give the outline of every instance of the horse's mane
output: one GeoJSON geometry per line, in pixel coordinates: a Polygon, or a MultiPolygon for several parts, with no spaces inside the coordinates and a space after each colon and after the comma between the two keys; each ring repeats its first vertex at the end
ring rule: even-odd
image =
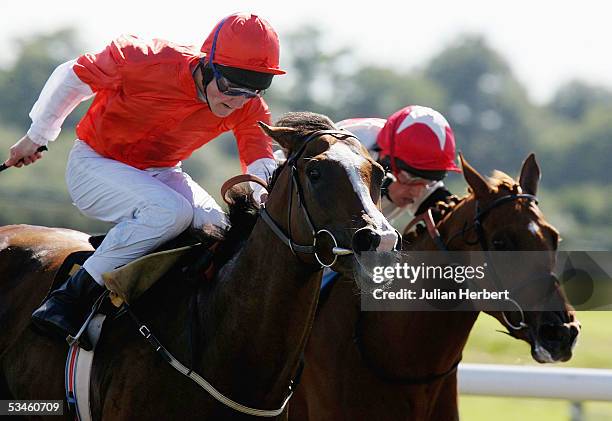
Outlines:
{"type": "MultiPolygon", "coordinates": [[[[229,261],[242,247],[250,235],[259,217],[259,209],[252,200],[249,192],[245,189],[238,189],[234,188],[228,192],[231,204],[228,208],[230,228],[223,233],[220,244],[215,253],[215,264],[218,269],[229,261]]],[[[305,138],[313,131],[335,129],[333,122],[326,116],[310,112],[291,112],[284,114],[274,125],[278,127],[290,127],[298,130],[296,137],[305,138]]],[[[268,180],[268,191],[272,190],[285,164],[283,164],[276,168],[268,180]]]]}
{"type": "MultiPolygon", "coordinates": [[[[433,220],[436,225],[441,221],[456,208],[458,204],[473,196],[472,189],[468,187],[468,194],[460,198],[454,195],[450,196],[443,201],[438,201],[431,207],[433,220]]],[[[495,192],[506,191],[512,194],[517,194],[521,193],[520,185],[511,177],[502,171],[494,170],[488,180],[489,185],[493,188],[495,192]]],[[[422,224],[418,224],[415,229],[404,235],[404,242],[408,244],[412,244],[428,231],[422,224]]]]}
{"type": "Polygon", "coordinates": [[[238,188],[234,187],[227,194],[231,203],[228,208],[228,212],[230,228],[224,231],[218,247],[214,254],[214,262],[217,269],[221,267],[226,263],[237,253],[251,233],[256,222],[259,216],[258,208],[251,198],[250,191],[245,188],[238,188]]]}
{"type": "MultiPolygon", "coordinates": [[[[455,195],[451,195],[437,202],[430,208],[432,212],[433,221],[436,225],[457,207],[456,206],[468,197],[470,196],[467,195],[461,198],[455,195]]],[[[404,234],[403,239],[404,243],[412,244],[422,235],[427,232],[427,229],[421,224],[416,225],[416,229],[404,234]]]]}

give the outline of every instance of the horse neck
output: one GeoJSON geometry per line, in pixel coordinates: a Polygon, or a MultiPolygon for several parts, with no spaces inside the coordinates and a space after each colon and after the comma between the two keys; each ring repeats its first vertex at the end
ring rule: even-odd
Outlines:
{"type": "Polygon", "coordinates": [[[312,325],[320,286],[321,272],[314,266],[304,264],[275,236],[267,225],[260,218],[242,250],[222,268],[217,279],[217,286],[211,298],[200,302],[200,319],[206,348],[201,359],[201,367],[207,367],[225,388],[221,390],[231,390],[233,399],[261,407],[278,407],[287,394],[290,381],[294,377],[312,325]]]}
{"type": "MultiPolygon", "coordinates": [[[[389,373],[391,377],[406,378],[422,377],[445,372],[460,359],[469,334],[478,316],[478,312],[361,312],[364,348],[369,348],[372,357],[384,372],[389,373]]],[[[445,216],[438,226],[443,240],[461,230],[465,222],[469,222],[473,216],[473,202],[467,197],[445,216]]],[[[425,231],[415,242],[408,251],[439,251],[433,239],[425,231]]],[[[459,240],[453,243],[469,247],[459,240]]]]}

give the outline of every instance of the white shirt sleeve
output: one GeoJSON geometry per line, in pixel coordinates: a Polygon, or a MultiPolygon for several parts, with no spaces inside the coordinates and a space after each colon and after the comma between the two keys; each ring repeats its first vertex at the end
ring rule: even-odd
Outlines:
{"type": "MultiPolygon", "coordinates": [[[[262,179],[267,182],[276,168],[277,168],[277,164],[275,160],[271,158],[260,158],[247,166],[247,173],[254,175],[262,179]]],[[[249,182],[250,186],[253,190],[253,197],[257,204],[261,204],[261,198],[262,194],[267,193],[264,187],[254,182],[249,182]]]]}
{"type": "Polygon", "coordinates": [[[80,80],[73,70],[76,60],[72,60],[57,67],[51,75],[43,88],[37,101],[34,105],[29,115],[33,122],[27,133],[28,137],[36,144],[45,145],[50,141],[54,141],[59,135],[63,122],[79,103],[89,98],[94,94],[89,85],[80,80]]]}
{"type": "Polygon", "coordinates": [[[347,130],[356,135],[366,149],[372,152],[376,145],[377,136],[384,126],[386,122],[386,119],[374,118],[355,118],[353,119],[348,119],[335,123],[336,126],[341,129],[347,130]]]}

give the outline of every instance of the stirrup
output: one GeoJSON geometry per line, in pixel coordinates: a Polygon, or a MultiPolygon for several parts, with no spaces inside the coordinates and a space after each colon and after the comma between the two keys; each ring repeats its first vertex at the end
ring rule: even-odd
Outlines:
{"type": "Polygon", "coordinates": [[[86,348],[82,346],[82,338],[85,333],[86,336],[87,329],[90,323],[93,318],[98,312],[102,304],[104,299],[108,296],[110,292],[109,290],[105,290],[95,301],[90,312],[79,330],[75,336],[69,335],[65,338],[68,343],[70,347],[75,344],[84,349],[86,348]]]}

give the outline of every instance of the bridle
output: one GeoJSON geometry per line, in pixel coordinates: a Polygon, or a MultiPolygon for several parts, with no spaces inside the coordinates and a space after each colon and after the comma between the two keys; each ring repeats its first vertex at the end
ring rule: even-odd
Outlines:
{"type": "MultiPolygon", "coordinates": [[[[296,163],[303,153],[307,145],[313,140],[324,135],[331,135],[339,139],[354,136],[348,132],[335,130],[319,130],[310,134],[298,150],[285,163],[290,167],[291,175],[288,215],[288,226],[289,233],[287,236],[269,214],[263,203],[260,208],[261,217],[277,236],[291,249],[294,254],[299,253],[313,254],[321,267],[330,267],[336,262],[338,256],[353,254],[353,250],[339,247],[335,236],[327,229],[316,230],[303,198],[303,191],[297,175],[296,163]],[[302,209],[313,237],[313,245],[301,245],[294,242],[291,238],[291,215],[294,187],[297,193],[298,204],[302,209]],[[317,253],[317,240],[321,234],[326,234],[331,238],[334,244],[332,251],[334,258],[331,263],[325,264],[317,253]]],[[[295,379],[290,382],[289,391],[279,408],[270,410],[252,408],[235,401],[224,395],[211,384],[191,369],[185,366],[170,353],[159,341],[147,326],[140,321],[125,302],[123,308],[128,313],[141,334],[161,357],[179,372],[189,378],[206,391],[215,399],[221,403],[239,412],[253,416],[268,417],[276,417],[284,411],[290,399],[299,380],[301,369],[295,379]]],[[[221,190],[222,197],[228,203],[226,196],[227,191],[235,184],[246,181],[255,182],[267,187],[266,183],[257,177],[246,175],[242,175],[233,178],[224,183],[221,190]]]]}
{"type": "MultiPolygon", "coordinates": [[[[448,246],[455,237],[461,235],[465,243],[469,245],[480,243],[487,261],[491,260],[490,251],[487,244],[483,224],[485,218],[491,210],[506,203],[524,199],[528,202],[537,202],[537,196],[529,194],[510,194],[497,199],[485,208],[481,209],[480,204],[476,200],[475,214],[471,225],[466,224],[461,230],[449,236],[448,240],[444,241],[434,221],[430,208],[413,219],[407,227],[406,231],[420,222],[424,222],[431,238],[438,249],[446,252],[450,251],[448,246]],[[477,232],[477,240],[472,243],[465,238],[465,233],[473,229],[477,232]]],[[[418,377],[392,377],[380,370],[367,355],[363,348],[362,337],[361,317],[359,317],[355,327],[354,340],[365,363],[379,377],[387,382],[406,385],[419,385],[428,384],[445,378],[455,372],[461,360],[461,356],[444,372],[418,377]]],[[[516,331],[528,328],[522,307],[514,300],[509,299],[517,308],[521,316],[521,321],[516,325],[512,323],[503,311],[502,316],[507,326],[516,331]]],[[[487,265],[493,271],[493,278],[497,288],[501,290],[502,286],[493,264],[487,265]]],[[[521,286],[512,291],[523,287],[521,286]]]]}
{"type": "MultiPolygon", "coordinates": [[[[282,229],[269,213],[264,203],[260,204],[259,213],[262,219],[282,242],[289,247],[292,253],[299,258],[298,253],[314,255],[319,265],[319,269],[334,266],[339,256],[355,254],[354,249],[339,246],[337,239],[331,231],[325,228],[317,229],[303,199],[304,193],[298,175],[297,162],[302,156],[310,142],[324,135],[330,135],[338,139],[354,138],[359,142],[355,135],[345,130],[319,130],[309,133],[298,150],[291,155],[284,164],[291,171],[287,212],[287,234],[282,229]],[[312,244],[306,245],[298,244],[293,239],[291,214],[292,216],[294,189],[296,193],[298,205],[301,209],[313,240],[312,244]],[[319,240],[326,234],[333,243],[331,253],[334,257],[331,262],[324,262],[317,247],[319,240]]],[[[226,194],[233,185],[247,181],[257,183],[268,190],[268,184],[258,177],[246,174],[233,177],[225,182],[221,190],[221,194],[225,202],[231,205],[231,201],[226,198],[226,194]]],[[[401,246],[401,235],[396,229],[397,239],[395,249],[399,250],[401,246]]],[[[365,227],[356,230],[355,235],[360,231],[370,229],[365,227]]]]}
{"type": "MultiPolygon", "coordinates": [[[[500,290],[504,289],[499,276],[496,271],[491,258],[491,251],[488,246],[483,225],[485,217],[494,209],[506,203],[513,202],[524,199],[529,203],[533,202],[538,203],[537,196],[530,194],[510,194],[496,199],[485,208],[481,208],[478,200],[475,201],[475,215],[470,226],[466,223],[461,230],[449,236],[448,240],[444,241],[435,226],[433,230],[429,227],[434,223],[431,220],[431,213],[429,210],[420,219],[425,220],[430,235],[439,249],[445,251],[449,251],[448,246],[455,238],[461,235],[465,243],[469,245],[474,245],[479,243],[485,255],[485,261],[488,262],[488,267],[492,274],[492,278],[496,288],[500,290]],[[465,233],[473,229],[476,233],[477,237],[476,241],[468,241],[465,237],[465,233]],[[429,221],[423,219],[429,217],[429,221]]],[[[518,324],[514,324],[507,316],[505,311],[500,312],[505,323],[511,330],[518,331],[528,327],[525,317],[523,307],[515,300],[508,297],[508,301],[512,303],[516,307],[521,319],[518,324]]],[[[524,282],[523,284],[513,289],[512,292],[522,289],[528,282],[524,282]]],[[[410,225],[414,225],[414,220],[410,225]]]]}
{"type": "Polygon", "coordinates": [[[352,248],[348,248],[340,247],[333,233],[327,229],[316,229],[309,212],[303,199],[304,193],[298,175],[297,162],[301,157],[309,143],[318,138],[324,135],[330,135],[338,139],[344,139],[355,136],[348,131],[336,130],[320,130],[310,133],[306,138],[298,150],[289,157],[285,164],[291,173],[290,189],[288,202],[287,225],[287,235],[274,220],[266,208],[264,203],[261,205],[260,214],[263,220],[283,243],[289,247],[293,254],[297,256],[297,253],[306,254],[313,254],[321,268],[330,267],[336,263],[338,256],[352,255],[354,252],[352,248]],[[298,206],[301,208],[313,239],[311,245],[302,245],[293,241],[292,236],[292,228],[291,219],[293,204],[294,188],[297,196],[298,206]],[[334,257],[332,261],[327,263],[323,261],[317,249],[317,241],[326,234],[332,241],[333,245],[331,252],[334,257]]]}

